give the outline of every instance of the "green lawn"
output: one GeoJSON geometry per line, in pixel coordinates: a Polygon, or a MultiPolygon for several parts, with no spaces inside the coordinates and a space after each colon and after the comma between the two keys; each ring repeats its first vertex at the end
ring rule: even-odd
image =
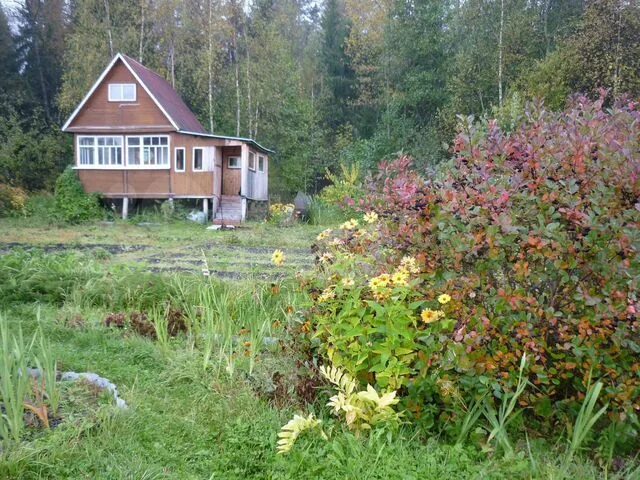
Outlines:
{"type": "MultiPolygon", "coordinates": [[[[143,227],[130,223],[47,229],[41,226],[22,227],[16,220],[0,222],[0,242],[40,246],[66,244],[79,254],[33,251],[35,261],[29,265],[29,252],[20,261],[31,269],[20,278],[22,291],[10,288],[8,280],[19,273],[0,272],[0,312],[12,331],[22,328],[27,339],[39,324],[49,341],[60,371],[95,372],[115,383],[130,408],[117,410],[108,396],[80,384],[64,385],[61,423],[51,430],[27,429],[23,443],[0,456],[0,479],[35,479],[63,478],[80,479],[261,479],[265,478],[354,479],[428,479],[605,478],[602,468],[583,457],[563,467],[560,447],[532,437],[529,447],[522,439],[517,456],[508,458],[482,451],[481,445],[454,446],[408,426],[395,433],[380,431],[357,439],[323,407],[327,396],[322,389],[314,403],[305,406],[296,393],[296,385],[305,377],[304,356],[296,347],[295,329],[288,328],[300,322],[307,300],[292,277],[293,271],[313,266],[309,247],[321,227],[300,226],[283,229],[254,224],[234,232],[210,232],[200,226],[184,223],[143,227]],[[174,295],[176,287],[212,291],[220,298],[230,295],[219,316],[229,309],[234,353],[229,356],[214,348],[211,359],[206,361],[201,336],[181,335],[164,343],[143,337],[128,329],[105,328],[103,320],[110,313],[134,309],[153,300],[153,295],[174,295]],[[199,261],[204,253],[209,263],[224,263],[228,271],[250,268],[250,274],[233,282],[203,279],[197,264],[195,275],[184,272],[178,274],[148,273],[151,256],[166,252],[199,261]],[[301,437],[290,455],[277,455],[275,448],[278,430],[296,412],[316,412],[330,438],[330,442],[310,433],[301,437]],[[295,267],[277,271],[284,277],[276,291],[255,274],[273,271],[268,262],[273,248],[284,248],[295,267]],[[280,341],[276,344],[261,343],[252,368],[243,346],[259,324],[280,341]],[[148,247],[143,250],[95,255],[95,251],[76,248],[94,244],[148,247]],[[133,293],[118,296],[113,291],[131,289],[133,293]],[[129,264],[135,269],[126,277],[122,272],[129,264]],[[154,275],[159,281],[153,285],[145,275],[154,275]],[[47,282],[56,282],[52,292],[47,292],[47,282]]],[[[639,478],[629,467],[617,477],[606,478],[639,478]]],[[[0,258],[0,269],[13,264],[0,258]]],[[[6,247],[2,254],[7,260],[12,254],[6,247]]]]}

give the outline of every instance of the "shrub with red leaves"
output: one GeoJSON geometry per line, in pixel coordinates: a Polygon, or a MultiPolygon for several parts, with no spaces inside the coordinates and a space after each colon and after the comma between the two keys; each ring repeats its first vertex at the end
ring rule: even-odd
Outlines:
{"type": "Polygon", "coordinates": [[[528,354],[528,375],[532,385],[521,399],[521,405],[531,407],[539,417],[554,417],[576,409],[591,381],[602,380],[605,386],[601,401],[610,403],[609,414],[612,420],[636,419],[640,409],[640,259],[640,114],[637,103],[627,101],[605,111],[604,95],[595,102],[576,96],[567,111],[556,113],[531,105],[524,124],[510,135],[503,133],[495,121],[480,125],[469,120],[455,140],[453,160],[430,179],[411,169],[411,159],[404,157],[382,165],[361,205],[364,211],[375,210],[380,217],[380,236],[351,237],[348,244],[352,252],[374,258],[383,273],[407,254],[417,258],[422,271],[421,295],[432,300],[439,291],[451,293],[457,323],[443,341],[443,348],[430,359],[412,358],[410,383],[404,394],[418,413],[428,403],[446,402],[441,386],[444,377],[468,399],[484,391],[497,393],[514,386],[522,353],[528,354]]]}

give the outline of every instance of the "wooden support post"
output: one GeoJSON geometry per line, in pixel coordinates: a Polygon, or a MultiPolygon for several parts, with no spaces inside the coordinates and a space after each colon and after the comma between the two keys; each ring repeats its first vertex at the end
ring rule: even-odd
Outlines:
{"type": "Polygon", "coordinates": [[[208,214],[209,206],[209,200],[206,198],[204,198],[203,201],[203,207],[202,207],[204,215],[205,215],[205,220],[208,221],[209,217],[209,212],[208,214]]]}
{"type": "Polygon", "coordinates": [[[128,209],[129,199],[128,197],[124,197],[123,199],[122,210],[122,219],[125,220],[128,218],[128,209]]]}

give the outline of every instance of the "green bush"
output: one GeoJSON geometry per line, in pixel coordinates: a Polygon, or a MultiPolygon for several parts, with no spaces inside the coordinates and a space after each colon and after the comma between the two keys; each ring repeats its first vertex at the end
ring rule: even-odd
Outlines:
{"type": "Polygon", "coordinates": [[[352,213],[354,205],[362,198],[362,174],[359,164],[354,164],[347,166],[344,164],[340,164],[340,174],[334,174],[327,169],[326,174],[326,179],[332,183],[324,188],[316,198],[321,202],[328,206],[340,207],[352,213]]]}
{"type": "Polygon", "coordinates": [[[56,182],[55,193],[55,207],[57,215],[66,222],[75,224],[103,217],[104,212],[99,203],[99,196],[95,194],[86,194],[76,172],[72,168],[67,168],[58,178],[56,182]]]}

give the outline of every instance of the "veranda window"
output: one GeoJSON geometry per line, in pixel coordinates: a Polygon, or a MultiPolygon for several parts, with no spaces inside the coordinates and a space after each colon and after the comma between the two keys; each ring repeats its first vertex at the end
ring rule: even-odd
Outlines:
{"type": "Polygon", "coordinates": [[[203,171],[204,169],[203,158],[203,148],[194,148],[193,151],[193,171],[203,171]]]}
{"type": "Polygon", "coordinates": [[[139,137],[127,137],[127,164],[130,166],[144,168],[161,168],[169,166],[169,140],[167,136],[141,136],[139,137]]]}
{"type": "Polygon", "coordinates": [[[78,139],[79,155],[79,166],[95,166],[100,167],[119,166],[123,166],[123,154],[122,150],[123,142],[122,137],[116,136],[97,136],[93,137],[83,136],[78,139]]]}
{"type": "Polygon", "coordinates": [[[185,170],[185,148],[180,147],[175,149],[175,171],[180,172],[184,172],[185,170]]]}

